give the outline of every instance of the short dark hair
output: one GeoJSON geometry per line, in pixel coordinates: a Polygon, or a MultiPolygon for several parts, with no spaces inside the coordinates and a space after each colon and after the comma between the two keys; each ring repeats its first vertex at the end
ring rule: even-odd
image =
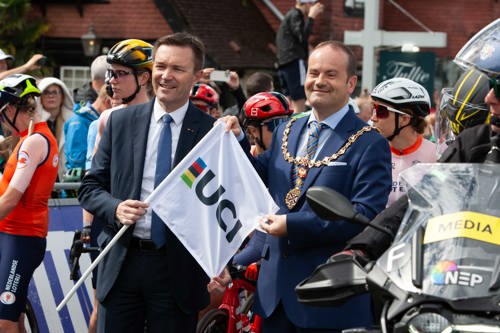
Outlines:
{"type": "Polygon", "coordinates": [[[180,32],[172,34],[161,37],[155,42],[153,52],[153,61],[156,54],[157,49],[162,45],[177,46],[184,47],[188,47],[192,49],[194,55],[194,59],[195,71],[201,70],[204,66],[205,51],[205,47],[202,41],[197,37],[189,33],[185,32],[180,32]]]}
{"type": "Polygon", "coordinates": [[[265,72],[258,71],[250,75],[246,81],[246,93],[248,98],[258,93],[271,91],[273,83],[273,77],[269,74],[265,72]]]}
{"type": "Polygon", "coordinates": [[[356,58],[352,50],[347,46],[341,42],[337,41],[329,40],[330,41],[325,41],[320,43],[315,47],[314,47],[313,51],[323,47],[330,47],[333,49],[337,49],[342,51],[347,55],[348,59],[347,73],[349,77],[356,75],[357,63],[356,58]]]}

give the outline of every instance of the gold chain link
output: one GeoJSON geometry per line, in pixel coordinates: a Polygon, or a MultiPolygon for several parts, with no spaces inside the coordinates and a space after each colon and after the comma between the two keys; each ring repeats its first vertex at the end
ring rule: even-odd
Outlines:
{"type": "Polygon", "coordinates": [[[325,166],[342,156],[347,150],[359,137],[365,133],[375,129],[374,127],[370,126],[365,126],[354,134],[350,136],[345,144],[335,153],[329,157],[325,157],[321,160],[317,161],[312,161],[307,159],[300,156],[293,158],[288,150],[288,138],[291,127],[293,123],[298,119],[292,118],[288,124],[287,124],[283,134],[283,141],[281,146],[284,159],[288,162],[294,165],[298,166],[302,166],[308,168],[325,166]]]}

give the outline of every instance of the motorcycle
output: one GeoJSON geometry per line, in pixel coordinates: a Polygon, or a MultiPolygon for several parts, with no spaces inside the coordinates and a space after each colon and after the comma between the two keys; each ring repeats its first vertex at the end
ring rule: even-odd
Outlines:
{"type": "MultiPolygon", "coordinates": [[[[449,333],[464,332],[500,332],[500,168],[494,164],[437,164],[418,164],[404,171],[401,176],[407,185],[409,206],[391,245],[377,261],[364,264],[352,256],[344,260],[332,260],[335,256],[315,270],[310,277],[300,283],[296,289],[299,302],[319,306],[336,306],[354,295],[368,292],[381,303],[380,322],[375,332],[449,333]]],[[[325,187],[312,187],[307,194],[307,201],[320,217],[330,220],[347,220],[377,228],[383,232],[390,232],[378,226],[370,223],[367,218],[355,212],[350,202],[339,193],[325,187]]],[[[345,330],[345,332],[374,332],[372,329],[345,330]]]]}

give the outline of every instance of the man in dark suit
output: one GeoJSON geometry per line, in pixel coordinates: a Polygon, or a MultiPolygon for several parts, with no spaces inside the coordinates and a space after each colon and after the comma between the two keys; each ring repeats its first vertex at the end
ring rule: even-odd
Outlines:
{"type": "MultiPolygon", "coordinates": [[[[339,307],[321,308],[298,304],[295,288],[297,284],[310,275],[317,266],[324,263],[331,254],[343,248],[347,240],[361,231],[364,227],[344,221],[328,222],[317,217],[305,200],[305,193],[310,186],[327,186],[342,193],[354,204],[357,211],[371,219],[385,207],[391,184],[391,174],[390,151],[386,140],[357,117],[348,103],[349,95],[353,92],[357,82],[355,58],[351,50],[339,42],[324,42],[317,46],[310,55],[305,86],[306,94],[313,110],[309,116],[289,121],[275,130],[271,148],[252,162],[268,186],[270,192],[280,209],[276,215],[267,216],[260,226],[267,234],[266,243],[262,252],[262,264],[259,276],[255,309],[258,314],[264,317],[263,332],[339,332],[343,329],[370,325],[372,321],[369,296],[356,296],[339,307]]],[[[225,125],[241,140],[241,133],[237,120],[227,116],[225,125]]],[[[241,145],[246,146],[247,142],[243,140],[241,145]]]]}
{"type": "Polygon", "coordinates": [[[206,287],[209,279],[195,260],[144,201],[163,178],[201,139],[212,127],[214,119],[192,105],[189,101],[189,93],[192,86],[200,78],[204,55],[204,45],[195,37],[186,33],[177,33],[159,38],[154,46],[152,80],[156,97],[148,103],[129,107],[111,114],[90,170],[83,180],[79,195],[80,202],[83,207],[107,223],[99,238],[100,246],[106,245],[123,224],[131,226],[99,265],[99,278],[97,284],[97,296],[100,302],[98,313],[98,332],[143,332],[146,322],[148,332],[194,332],[199,310],[208,304],[209,296],[206,287]]]}

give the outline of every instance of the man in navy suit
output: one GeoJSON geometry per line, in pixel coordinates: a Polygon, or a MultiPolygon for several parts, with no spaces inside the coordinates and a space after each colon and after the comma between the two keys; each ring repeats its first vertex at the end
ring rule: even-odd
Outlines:
{"type": "MultiPolygon", "coordinates": [[[[314,49],[309,58],[305,89],[308,100],[314,111],[308,116],[290,121],[275,129],[272,147],[256,160],[251,158],[256,169],[267,184],[270,192],[280,209],[276,215],[267,216],[260,226],[267,234],[266,243],[262,252],[262,265],[259,275],[255,311],[264,318],[263,332],[339,332],[343,329],[370,325],[372,321],[369,296],[356,296],[341,306],[328,308],[315,307],[299,304],[294,290],[297,284],[310,275],[317,266],[324,263],[330,255],[344,248],[346,241],[361,231],[364,227],[344,221],[328,222],[317,217],[305,200],[305,193],[310,186],[327,186],[342,193],[353,203],[357,211],[371,219],[385,207],[391,184],[391,160],[389,146],[384,138],[358,118],[348,103],[349,96],[354,90],[357,82],[355,57],[350,49],[338,42],[329,41],[320,44],[314,49]]],[[[241,140],[242,136],[236,117],[225,117],[226,126],[241,140]]],[[[248,146],[247,141],[243,139],[242,146],[248,146]]]]}
{"type": "Polygon", "coordinates": [[[195,332],[198,311],[209,303],[209,297],[206,287],[209,279],[197,262],[151,210],[144,200],[173,167],[190,151],[213,126],[214,119],[192,105],[189,101],[189,95],[192,85],[199,80],[203,66],[204,46],[198,38],[186,33],[177,33],[159,38],[153,48],[152,82],[156,97],[148,103],[132,106],[111,114],[90,170],[83,180],[79,195],[81,206],[107,223],[99,237],[100,246],[105,246],[123,224],[131,226],[113,247],[99,266],[99,278],[97,282],[97,296],[100,302],[98,313],[98,332],[144,332],[145,322],[149,333],[172,332],[195,332]]]}

